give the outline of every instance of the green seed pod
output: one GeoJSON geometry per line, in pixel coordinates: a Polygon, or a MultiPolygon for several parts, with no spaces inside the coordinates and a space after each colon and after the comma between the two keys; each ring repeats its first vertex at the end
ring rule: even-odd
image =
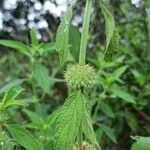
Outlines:
{"type": "Polygon", "coordinates": [[[68,86],[74,89],[85,88],[90,88],[94,86],[96,82],[97,78],[97,74],[96,74],[94,69],[93,67],[88,65],[89,64],[85,65],[77,64],[78,65],[74,65],[70,67],[69,67],[65,73],[65,80],[68,86]]]}

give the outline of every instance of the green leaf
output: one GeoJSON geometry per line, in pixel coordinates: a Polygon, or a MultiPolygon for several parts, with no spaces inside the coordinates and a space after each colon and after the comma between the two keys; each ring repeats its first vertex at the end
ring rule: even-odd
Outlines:
{"type": "Polygon", "coordinates": [[[119,38],[118,31],[119,30],[115,29],[111,40],[109,44],[107,49],[105,51],[105,60],[108,61],[112,61],[113,59],[114,54],[118,51],[119,47],[119,38]]]}
{"type": "Polygon", "coordinates": [[[124,73],[128,66],[126,65],[127,66],[123,66],[121,67],[116,69],[111,75],[111,82],[113,82],[119,79],[120,76],[124,73]]]}
{"type": "Polygon", "coordinates": [[[109,105],[104,103],[105,102],[100,102],[100,105],[99,106],[101,111],[109,117],[111,118],[115,118],[115,114],[114,113],[109,105]]]}
{"type": "Polygon", "coordinates": [[[9,100],[13,100],[24,90],[19,86],[15,86],[17,87],[13,87],[8,90],[4,96],[2,100],[3,105],[4,104],[8,102],[9,100]]]}
{"type": "Polygon", "coordinates": [[[59,114],[59,110],[60,109],[56,110],[53,112],[51,112],[53,113],[49,115],[46,121],[47,125],[49,126],[53,124],[56,120],[59,114]]]}
{"type": "Polygon", "coordinates": [[[118,32],[116,28],[115,27],[115,23],[114,19],[112,15],[106,8],[104,5],[102,0],[98,1],[100,2],[100,6],[102,10],[104,17],[105,21],[106,37],[106,44],[105,55],[105,59],[106,61],[110,61],[112,60],[112,56],[114,52],[118,49],[118,40],[119,40],[118,36],[118,32]]]}
{"type": "Polygon", "coordinates": [[[9,89],[18,85],[19,85],[25,81],[24,79],[18,79],[14,80],[8,83],[4,83],[6,84],[0,89],[0,93],[4,93],[5,92],[9,89]]]}
{"type": "Polygon", "coordinates": [[[57,31],[56,38],[56,50],[58,51],[60,59],[60,64],[63,64],[68,60],[69,56],[69,32],[70,24],[72,17],[72,9],[75,3],[75,0],[74,0],[68,8],[63,19],[60,24],[57,31]]]}
{"type": "Polygon", "coordinates": [[[18,41],[8,40],[0,40],[0,45],[1,45],[12,48],[16,49],[20,52],[30,57],[31,57],[30,48],[29,46],[25,45],[25,44],[18,41]]]}
{"type": "Polygon", "coordinates": [[[28,150],[38,150],[38,145],[36,141],[34,136],[22,126],[20,125],[15,124],[11,124],[10,126],[10,124],[6,126],[7,129],[10,133],[14,140],[20,144],[21,145],[28,150]]]}
{"type": "Polygon", "coordinates": [[[36,29],[33,27],[30,31],[31,44],[33,47],[37,47],[39,44],[37,37],[36,29]]]}
{"type": "Polygon", "coordinates": [[[47,113],[46,104],[42,103],[37,103],[36,106],[36,111],[35,111],[38,115],[44,119],[48,118],[47,117],[47,113]]]}
{"type": "Polygon", "coordinates": [[[41,54],[53,51],[56,49],[56,44],[52,42],[48,42],[50,43],[46,43],[41,46],[39,50],[40,54],[41,54]]]}
{"type": "Polygon", "coordinates": [[[48,69],[43,66],[44,65],[39,64],[35,64],[32,69],[33,76],[36,80],[38,84],[44,91],[44,92],[49,93],[50,83],[50,79],[48,69]]]}
{"type": "Polygon", "coordinates": [[[84,115],[82,121],[82,129],[85,135],[93,145],[94,143],[96,147],[100,150],[100,148],[96,138],[95,133],[92,126],[92,122],[90,117],[88,113],[84,112],[84,115]]]}
{"type": "Polygon", "coordinates": [[[57,123],[57,130],[55,138],[56,136],[55,150],[71,150],[75,141],[75,139],[77,135],[78,130],[81,123],[81,120],[83,116],[83,113],[85,109],[85,99],[83,95],[82,95],[80,91],[76,91],[78,92],[71,93],[73,94],[67,98],[66,101],[63,106],[59,112],[59,115],[57,123]]]}
{"type": "Polygon", "coordinates": [[[70,53],[74,58],[76,61],[80,58],[78,58],[79,56],[80,44],[81,34],[78,29],[78,28],[72,25],[70,25],[69,34],[69,47],[70,53]]]}
{"type": "Polygon", "coordinates": [[[14,105],[24,106],[28,106],[28,104],[22,100],[9,100],[9,101],[5,103],[4,107],[6,108],[14,105]]]}
{"type": "Polygon", "coordinates": [[[133,137],[130,138],[133,138],[135,140],[137,141],[133,143],[131,149],[132,150],[150,150],[150,137],[144,137],[137,136],[133,137]]]}
{"type": "Polygon", "coordinates": [[[113,84],[109,89],[111,92],[120,98],[126,101],[127,102],[134,103],[135,105],[135,100],[134,96],[129,93],[126,91],[122,89],[122,88],[115,84],[113,84]]]}
{"type": "Polygon", "coordinates": [[[134,113],[127,111],[125,111],[125,117],[128,124],[132,130],[135,130],[137,128],[138,124],[138,122],[136,117],[134,113]]]}
{"type": "Polygon", "coordinates": [[[102,139],[103,133],[104,132],[102,128],[99,127],[95,132],[97,141],[100,141],[102,139]]]}
{"type": "Polygon", "coordinates": [[[140,72],[139,71],[132,68],[132,70],[131,71],[134,76],[136,80],[136,81],[142,85],[144,84],[146,80],[146,76],[144,75],[140,72]]]}
{"type": "Polygon", "coordinates": [[[44,124],[44,120],[36,113],[25,109],[23,110],[30,119],[32,122],[33,123],[37,125],[37,126],[41,126],[41,128],[44,124]]]}
{"type": "Polygon", "coordinates": [[[90,20],[91,12],[92,2],[91,0],[87,0],[86,3],[84,15],[83,24],[82,30],[81,41],[80,47],[79,62],[80,64],[84,65],[86,61],[86,49],[88,44],[89,32],[90,20]]]}
{"type": "Polygon", "coordinates": [[[114,133],[114,131],[109,127],[105,125],[103,125],[101,124],[100,126],[108,137],[115,143],[117,143],[116,136],[114,133]]]}

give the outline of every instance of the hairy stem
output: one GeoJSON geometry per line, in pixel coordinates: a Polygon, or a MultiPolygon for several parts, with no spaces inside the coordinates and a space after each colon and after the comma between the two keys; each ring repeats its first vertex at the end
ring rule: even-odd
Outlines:
{"type": "Polygon", "coordinates": [[[80,125],[78,133],[78,144],[79,150],[82,150],[82,139],[83,141],[82,132],[82,126],[80,125]]]}
{"type": "Polygon", "coordinates": [[[90,20],[90,14],[91,10],[90,12],[91,8],[91,0],[86,0],[86,5],[84,18],[82,32],[81,40],[80,51],[79,59],[79,63],[84,65],[85,63],[86,54],[86,50],[88,39],[89,26],[90,20]]]}

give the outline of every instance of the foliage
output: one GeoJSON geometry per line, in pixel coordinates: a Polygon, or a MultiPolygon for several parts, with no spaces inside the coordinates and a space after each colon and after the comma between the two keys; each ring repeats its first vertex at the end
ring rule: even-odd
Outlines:
{"type": "MultiPolygon", "coordinates": [[[[86,4],[82,1],[73,1],[68,5],[66,13],[64,13],[57,31],[55,31],[59,21],[55,16],[55,21],[50,21],[53,26],[49,25],[50,31],[49,31],[51,43],[37,39],[37,29],[33,28],[29,30],[29,39],[24,34],[24,42],[19,41],[19,36],[12,40],[12,38],[0,39],[1,50],[2,48],[0,63],[0,135],[0,149],[5,150],[20,149],[60,150],[101,149],[127,149],[136,150],[140,149],[145,150],[149,149],[150,134],[149,125],[150,119],[149,115],[150,105],[149,101],[150,95],[150,72],[149,65],[150,61],[149,46],[149,26],[150,22],[149,17],[149,3],[146,1],[139,2],[139,6],[135,6],[129,1],[102,1],[86,0],[86,4]],[[80,18],[81,14],[83,15],[83,24],[74,25],[76,18],[80,18]],[[56,39],[53,38],[56,34],[56,39]]],[[[44,33],[42,38],[46,37],[44,33]]]]}

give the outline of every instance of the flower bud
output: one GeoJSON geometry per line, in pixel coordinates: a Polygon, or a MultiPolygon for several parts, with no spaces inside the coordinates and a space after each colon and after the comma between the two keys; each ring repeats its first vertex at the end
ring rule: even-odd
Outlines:
{"type": "Polygon", "coordinates": [[[95,72],[94,68],[91,66],[87,64],[88,65],[75,64],[77,65],[74,65],[68,68],[67,71],[66,70],[64,77],[65,75],[65,80],[68,86],[74,89],[85,88],[90,88],[94,86],[96,82],[97,78],[97,74],[95,72]]]}

